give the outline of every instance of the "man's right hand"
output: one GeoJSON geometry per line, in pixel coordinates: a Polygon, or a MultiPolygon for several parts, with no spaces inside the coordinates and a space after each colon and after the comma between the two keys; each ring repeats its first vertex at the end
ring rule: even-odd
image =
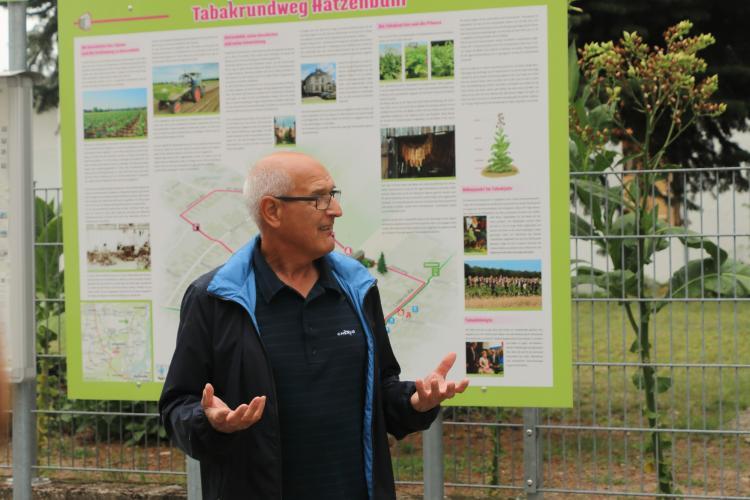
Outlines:
{"type": "Polygon", "coordinates": [[[256,423],[261,419],[264,409],[266,401],[266,396],[258,396],[252,399],[249,404],[242,404],[232,411],[218,396],[214,396],[214,390],[211,384],[207,383],[204,388],[201,401],[201,405],[212,427],[218,431],[226,433],[230,433],[245,429],[256,423]]]}

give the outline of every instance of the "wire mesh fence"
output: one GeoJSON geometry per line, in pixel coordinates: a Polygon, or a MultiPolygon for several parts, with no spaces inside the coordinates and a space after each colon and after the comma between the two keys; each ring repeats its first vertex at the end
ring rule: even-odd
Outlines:
{"type": "MultiPolygon", "coordinates": [[[[750,194],[739,187],[747,184],[748,167],[722,169],[720,177],[710,169],[582,173],[571,175],[571,253],[573,282],[572,317],[574,381],[574,406],[570,409],[545,409],[538,428],[543,440],[542,484],[539,491],[550,497],[591,496],[601,497],[750,498],[750,273],[750,194]],[[609,215],[598,228],[577,190],[592,192],[593,183],[601,201],[598,208],[609,215]],[[643,370],[650,370],[655,383],[650,394],[647,390],[643,370]],[[638,218],[658,214],[647,232],[638,218]],[[689,184],[704,186],[705,190],[689,198],[689,184]],[[641,200],[647,209],[636,214],[633,204],[641,200]],[[625,266],[629,247],[636,262],[625,266]],[[671,488],[659,488],[668,476],[671,488]],[[638,197],[630,186],[640,185],[638,197]]],[[[462,495],[486,496],[497,490],[499,496],[523,494],[526,479],[523,464],[523,416],[519,409],[450,408],[445,413],[444,447],[445,479],[449,491],[462,488],[462,495]]],[[[399,480],[412,483],[421,480],[419,435],[397,444],[395,467],[399,480]]]]}
{"type": "MultiPolygon", "coordinates": [[[[738,187],[747,184],[750,167],[724,168],[720,180],[706,169],[571,174],[571,228],[574,408],[544,410],[538,427],[543,447],[540,491],[548,496],[565,498],[575,494],[601,496],[652,496],[692,498],[750,498],[750,254],[750,194],[738,187]],[[599,197],[604,224],[596,224],[589,205],[580,201],[585,192],[599,197]],[[690,197],[690,183],[706,188],[690,197]]],[[[105,401],[74,401],[67,399],[62,254],[61,191],[57,189],[36,190],[37,384],[38,472],[45,475],[96,473],[107,478],[184,482],[185,457],[166,440],[153,402],[105,401]]],[[[443,458],[446,493],[459,492],[462,497],[524,496],[528,470],[524,469],[524,425],[522,409],[463,408],[444,409],[443,458]]],[[[393,445],[393,465],[400,493],[419,495],[423,478],[422,436],[415,434],[393,445]]],[[[8,468],[13,461],[10,448],[0,453],[0,467],[8,468]]]]}

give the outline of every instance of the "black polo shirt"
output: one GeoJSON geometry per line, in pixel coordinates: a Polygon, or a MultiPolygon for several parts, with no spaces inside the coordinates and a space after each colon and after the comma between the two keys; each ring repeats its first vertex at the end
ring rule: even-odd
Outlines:
{"type": "Polygon", "coordinates": [[[260,251],[260,245],[256,245],[253,257],[256,279],[257,298],[255,311],[261,336],[274,374],[281,430],[284,499],[331,499],[354,500],[368,498],[364,470],[362,435],[366,357],[366,343],[360,322],[346,295],[341,289],[325,259],[316,261],[320,277],[306,297],[284,284],[271,269],[260,251]]]}

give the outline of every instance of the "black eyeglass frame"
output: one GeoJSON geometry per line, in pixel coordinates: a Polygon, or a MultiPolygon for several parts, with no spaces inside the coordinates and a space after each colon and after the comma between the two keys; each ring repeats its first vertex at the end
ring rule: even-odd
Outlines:
{"type": "Polygon", "coordinates": [[[341,190],[334,189],[329,193],[320,195],[298,196],[278,196],[272,195],[272,197],[281,201],[315,201],[315,208],[319,210],[327,210],[330,206],[333,199],[340,203],[341,197],[341,190]],[[328,203],[324,207],[320,208],[320,201],[326,199],[327,197],[328,203]]]}

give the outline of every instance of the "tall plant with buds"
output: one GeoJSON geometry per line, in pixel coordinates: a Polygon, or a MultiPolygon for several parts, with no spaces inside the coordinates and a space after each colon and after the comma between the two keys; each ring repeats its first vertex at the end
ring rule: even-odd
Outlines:
{"type": "Polygon", "coordinates": [[[670,455],[672,440],[663,430],[657,403],[658,395],[670,391],[672,378],[659,372],[652,357],[651,320],[671,299],[750,295],[750,267],[732,259],[714,243],[660,218],[658,204],[652,202],[656,183],[664,180],[675,165],[668,164],[667,155],[671,144],[701,116],[718,116],[725,111],[727,105],[710,100],[718,88],[717,75],[703,76],[708,66],[698,53],[715,42],[710,34],[688,36],[693,24],[684,20],[664,32],[665,47],[648,46],[637,33],[624,33],[620,41],[586,44],[577,60],[574,47],[570,53],[570,164],[572,172],[587,172],[588,176],[572,175],[571,194],[573,201],[584,209],[584,216],[571,212],[571,232],[577,238],[590,239],[610,261],[607,271],[588,266],[576,266],[573,278],[574,285],[593,285],[610,297],[620,299],[635,337],[630,350],[640,359],[632,382],[644,395],[643,412],[651,431],[649,444],[650,460],[646,467],[655,469],[659,493],[676,493],[670,455]],[[702,250],[704,257],[687,262],[671,276],[665,293],[656,292],[645,272],[657,252],[667,249],[676,238],[688,247],[702,250]],[[622,182],[611,185],[599,174],[624,166],[641,170],[637,175],[621,176],[622,182]],[[618,142],[627,144],[619,153],[610,144],[618,142]],[[656,134],[657,127],[666,127],[667,134],[656,134]]]}

